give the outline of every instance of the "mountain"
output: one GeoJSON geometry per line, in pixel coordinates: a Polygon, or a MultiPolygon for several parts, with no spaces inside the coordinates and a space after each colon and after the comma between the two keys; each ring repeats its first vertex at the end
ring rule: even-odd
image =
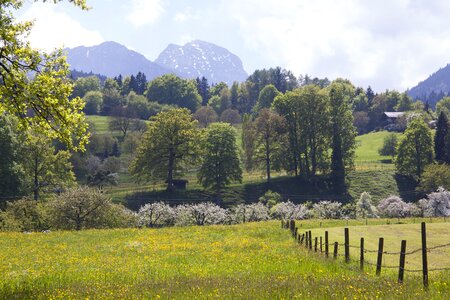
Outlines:
{"type": "Polygon", "coordinates": [[[150,61],[141,54],[115,42],[105,42],[99,45],[91,47],[82,46],[71,49],[66,49],[67,55],[67,60],[71,69],[88,73],[90,72],[104,75],[108,77],[136,75],[139,72],[143,72],[146,76],[147,80],[151,80],[156,77],[170,73],[174,73],[184,78],[206,77],[210,83],[217,83],[223,81],[229,84],[235,81],[242,82],[247,78],[247,74],[243,68],[241,59],[226,49],[207,42],[199,41],[194,41],[183,46],[179,46],[171,44],[161,53],[155,62],[150,61]]]}
{"type": "Polygon", "coordinates": [[[450,64],[446,64],[448,65],[440,69],[436,72],[431,75],[425,80],[421,82],[416,86],[410,89],[408,93],[411,97],[415,99],[419,99],[425,102],[429,102],[430,105],[434,107],[437,101],[438,101],[444,96],[450,94],[450,64]]]}
{"type": "Polygon", "coordinates": [[[176,74],[182,77],[187,78],[206,77],[210,83],[218,83],[222,81],[230,85],[235,81],[241,82],[245,80],[248,76],[246,72],[243,68],[242,62],[239,57],[233,54],[226,49],[213,44],[197,40],[182,46],[171,44],[160,54],[155,63],[170,69],[175,70],[176,74]]]}
{"type": "Polygon", "coordinates": [[[172,71],[152,62],[139,53],[129,49],[119,43],[113,42],[105,42],[99,45],[91,47],[86,47],[82,46],[71,49],[66,49],[67,55],[67,61],[72,69],[85,72],[91,72],[104,75],[108,77],[114,77],[120,74],[123,76],[135,75],[139,72],[143,72],[149,80],[167,73],[171,73],[172,71]]]}

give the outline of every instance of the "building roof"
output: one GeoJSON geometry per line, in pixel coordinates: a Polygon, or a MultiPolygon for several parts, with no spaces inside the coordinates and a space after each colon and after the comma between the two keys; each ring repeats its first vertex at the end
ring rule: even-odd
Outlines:
{"type": "Polygon", "coordinates": [[[386,115],[386,117],[391,118],[397,118],[402,116],[402,114],[403,116],[405,112],[384,112],[384,115],[386,115]]]}

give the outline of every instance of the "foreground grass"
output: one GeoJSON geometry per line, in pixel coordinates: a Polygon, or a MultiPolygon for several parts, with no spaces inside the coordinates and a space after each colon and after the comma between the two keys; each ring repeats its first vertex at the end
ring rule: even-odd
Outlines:
{"type": "Polygon", "coordinates": [[[378,278],[360,272],[354,267],[313,255],[295,243],[286,230],[281,229],[278,222],[264,222],[230,226],[188,227],[183,228],[108,230],[95,230],[79,232],[58,232],[29,234],[0,233],[0,271],[3,275],[0,284],[0,298],[7,299],[38,298],[44,299],[97,298],[226,298],[230,299],[267,298],[331,299],[354,298],[442,298],[450,292],[448,285],[449,274],[434,278],[430,290],[425,293],[416,280],[409,280],[402,286],[386,276],[378,278]]]}
{"type": "MultiPolygon", "coordinates": [[[[384,251],[390,253],[400,253],[400,248],[401,240],[407,240],[407,252],[421,248],[421,228],[420,219],[415,219],[416,223],[411,224],[396,224],[384,225],[382,220],[379,226],[367,226],[363,225],[349,226],[350,247],[350,255],[352,259],[358,261],[360,253],[360,238],[364,237],[365,249],[373,251],[378,249],[379,237],[384,237],[384,251]]],[[[450,243],[450,223],[443,223],[445,219],[433,219],[431,224],[429,219],[424,219],[427,223],[427,248],[450,243]]],[[[432,250],[428,252],[428,265],[430,270],[435,268],[450,267],[450,246],[432,250]]],[[[311,229],[313,236],[324,236],[324,230],[329,232],[330,243],[338,242],[340,244],[344,244],[344,227],[338,227],[311,229]]],[[[407,255],[405,268],[411,270],[421,270],[422,264],[422,253],[419,251],[415,253],[407,255]]],[[[398,266],[399,262],[399,255],[384,255],[383,260],[383,266],[398,266]]],[[[369,252],[365,254],[365,260],[370,263],[375,264],[377,259],[377,253],[369,252]]],[[[398,269],[388,269],[386,268],[381,270],[388,275],[397,275],[398,269]]],[[[343,246],[340,246],[339,253],[343,254],[343,246]]],[[[412,222],[412,219],[402,221],[401,223],[412,222]]],[[[434,276],[439,273],[431,273],[430,278],[434,276]]],[[[407,276],[415,275],[407,272],[407,276]]],[[[370,221],[374,223],[378,221],[370,221]]]]}

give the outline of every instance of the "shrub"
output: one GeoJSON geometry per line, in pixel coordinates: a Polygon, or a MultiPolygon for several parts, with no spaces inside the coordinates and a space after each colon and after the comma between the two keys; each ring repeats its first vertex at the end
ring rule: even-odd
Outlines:
{"type": "Polygon", "coordinates": [[[270,219],[269,208],[261,203],[254,203],[248,205],[240,204],[232,208],[229,214],[230,216],[230,223],[235,223],[264,221],[270,219]]]}
{"type": "Polygon", "coordinates": [[[175,212],[175,225],[197,225],[218,224],[222,223],[228,219],[228,212],[224,209],[219,206],[209,202],[205,203],[201,203],[193,205],[181,205],[176,207],[175,212]]]}
{"type": "Polygon", "coordinates": [[[416,205],[405,203],[399,196],[391,196],[384,199],[379,202],[378,207],[380,214],[386,217],[390,217],[395,218],[393,217],[401,218],[410,216],[414,215],[417,211],[416,205]]]}
{"type": "Polygon", "coordinates": [[[425,192],[435,191],[440,187],[446,188],[450,188],[450,166],[445,164],[432,164],[425,167],[424,171],[420,179],[420,183],[418,189],[425,192]]]}
{"type": "Polygon", "coordinates": [[[450,216],[450,192],[441,187],[439,187],[437,191],[428,195],[427,194],[427,199],[422,199],[419,201],[419,205],[422,210],[424,216],[428,217],[431,216],[437,217],[442,216],[450,216]]]}
{"type": "Polygon", "coordinates": [[[286,220],[289,219],[298,219],[296,220],[309,218],[311,214],[309,210],[306,205],[302,204],[297,205],[291,202],[292,201],[288,201],[286,202],[282,202],[277,204],[271,208],[271,214],[273,218],[286,220]]]}
{"type": "Polygon", "coordinates": [[[374,218],[378,217],[377,215],[377,211],[376,207],[372,205],[371,198],[370,194],[366,192],[363,192],[360,197],[356,204],[356,213],[357,217],[362,218],[374,218]]]}
{"type": "Polygon", "coordinates": [[[53,226],[58,229],[74,229],[78,230],[92,228],[103,228],[126,227],[134,225],[136,220],[135,214],[131,213],[130,211],[119,205],[112,203],[110,198],[103,194],[97,189],[93,189],[86,187],[78,187],[69,190],[61,194],[49,203],[53,226]]]}
{"type": "Polygon", "coordinates": [[[157,203],[147,204],[140,208],[138,213],[139,223],[140,226],[153,227],[157,226],[170,225],[174,223],[175,215],[175,211],[168,205],[162,202],[155,202],[157,203]]]}
{"type": "Polygon", "coordinates": [[[270,190],[268,190],[264,195],[259,198],[259,202],[263,204],[268,206],[270,208],[282,201],[282,197],[279,193],[273,192],[270,190]]]}
{"type": "Polygon", "coordinates": [[[50,228],[49,216],[47,207],[45,203],[25,198],[11,202],[7,202],[5,210],[0,212],[0,229],[7,231],[42,231],[50,228]]]}
{"type": "Polygon", "coordinates": [[[313,205],[313,211],[315,216],[322,219],[339,219],[341,216],[341,209],[342,203],[337,202],[325,201],[320,201],[320,202],[313,205]]]}

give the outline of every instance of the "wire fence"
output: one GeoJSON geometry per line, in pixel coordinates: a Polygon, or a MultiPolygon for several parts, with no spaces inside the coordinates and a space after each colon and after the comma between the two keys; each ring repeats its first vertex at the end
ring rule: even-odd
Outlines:
{"type": "Polygon", "coordinates": [[[349,232],[349,228],[344,228],[344,243],[337,243],[339,242],[330,243],[329,234],[328,230],[324,232],[324,239],[321,235],[313,238],[311,230],[306,231],[303,233],[299,233],[299,228],[295,226],[295,220],[283,221],[282,219],[281,224],[282,228],[290,229],[292,235],[299,244],[303,245],[308,249],[325,254],[326,257],[333,256],[333,258],[344,257],[346,263],[355,262],[360,263],[360,269],[363,270],[365,265],[374,266],[376,269],[376,275],[381,275],[381,269],[398,269],[398,282],[402,284],[405,272],[412,273],[422,273],[424,289],[428,289],[428,276],[430,272],[445,271],[450,271],[450,266],[444,266],[429,268],[428,263],[428,254],[440,249],[450,248],[450,242],[448,243],[427,247],[427,243],[426,222],[421,222],[421,247],[406,252],[406,240],[401,240],[401,250],[397,252],[387,251],[384,250],[384,237],[379,238],[378,249],[367,249],[364,245],[365,240],[361,237],[360,245],[354,245],[350,244],[349,232]],[[405,268],[406,257],[418,253],[422,253],[422,267],[419,269],[413,269],[405,268]],[[383,264],[383,256],[399,256],[399,265],[389,265],[383,264]],[[350,258],[350,248],[357,249],[360,251],[359,259],[350,258]],[[377,255],[377,259],[376,263],[369,261],[365,256],[366,253],[373,253],[377,255]],[[344,253],[339,253],[339,247],[344,248],[344,253]]]}

